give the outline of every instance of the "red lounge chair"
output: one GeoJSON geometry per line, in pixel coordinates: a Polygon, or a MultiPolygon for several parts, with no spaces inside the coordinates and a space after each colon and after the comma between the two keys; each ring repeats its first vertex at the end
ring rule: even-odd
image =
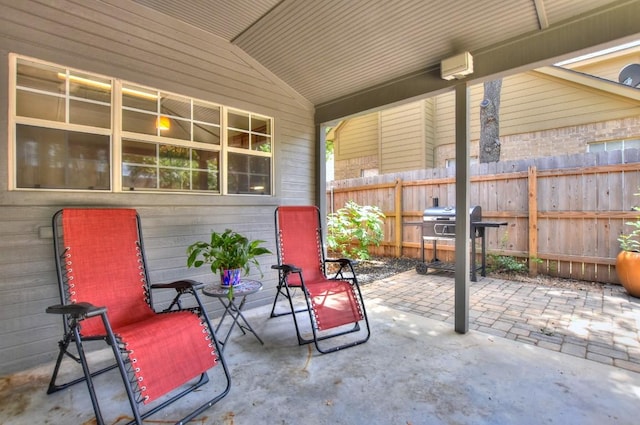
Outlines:
{"type": "Polygon", "coordinates": [[[202,284],[188,280],[170,283],[150,285],[144,252],[139,217],[134,209],[66,209],[57,212],[53,217],[54,247],[60,290],[61,304],[47,308],[47,313],[63,315],[64,337],[59,343],[59,353],[48,390],[49,394],[83,381],[87,384],[98,424],[104,424],[94,386],[92,377],[115,368],[119,369],[134,417],[130,423],[142,424],[142,420],[196,389],[212,387],[212,398],[186,415],[179,423],[188,422],[225,396],[230,388],[230,376],[209,319],[197,293],[202,284]],[[112,349],[116,363],[92,372],[85,351],[85,344],[89,341],[105,341],[112,349]],[[61,364],[64,358],[71,358],[82,366],[84,376],[63,384],[56,384],[61,364]],[[156,312],[153,307],[152,292],[161,290],[168,291],[168,299],[176,295],[163,312],[156,312]],[[207,387],[201,387],[209,381],[207,371],[217,365],[215,377],[207,387]],[[182,302],[191,299],[189,308],[182,308],[182,302]],[[142,413],[141,404],[149,404],[142,413]],[[153,402],[166,394],[161,401],[153,402]],[[75,352],[70,348],[75,342],[75,352]]]}
{"type": "Polygon", "coordinates": [[[292,314],[299,345],[314,342],[319,352],[327,353],[364,343],[369,339],[370,330],[363,299],[351,261],[347,259],[325,259],[319,209],[313,206],[279,206],[275,212],[276,241],[278,260],[278,265],[271,266],[279,271],[279,282],[270,317],[292,314]],[[313,338],[303,338],[297,314],[306,310],[309,315],[313,338]],[[306,301],[306,308],[294,309],[293,294],[294,289],[301,289],[306,301]],[[278,301],[281,296],[289,301],[286,311],[277,310],[278,301]]]}

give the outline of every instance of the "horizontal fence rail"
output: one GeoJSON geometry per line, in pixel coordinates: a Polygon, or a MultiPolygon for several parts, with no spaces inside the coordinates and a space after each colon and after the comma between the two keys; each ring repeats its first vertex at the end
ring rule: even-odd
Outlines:
{"type": "MultiPolygon", "coordinates": [[[[482,206],[482,220],[508,222],[507,226],[486,229],[485,238],[488,253],[515,257],[529,262],[530,272],[562,277],[605,283],[619,283],[615,270],[615,258],[620,250],[617,238],[630,230],[625,222],[637,219],[638,213],[632,208],[640,203],[640,196],[634,196],[640,189],[640,149],[627,150],[494,163],[471,166],[470,204],[482,206]]],[[[351,200],[360,205],[376,205],[385,213],[384,242],[378,247],[369,247],[372,255],[421,258],[420,247],[421,228],[406,224],[421,221],[424,209],[433,206],[436,200],[440,206],[455,206],[455,169],[430,169],[356,179],[333,181],[327,193],[328,212],[336,211],[351,200]]],[[[425,258],[438,258],[443,261],[455,261],[453,241],[438,242],[435,256],[431,244],[425,244],[425,258]]]]}

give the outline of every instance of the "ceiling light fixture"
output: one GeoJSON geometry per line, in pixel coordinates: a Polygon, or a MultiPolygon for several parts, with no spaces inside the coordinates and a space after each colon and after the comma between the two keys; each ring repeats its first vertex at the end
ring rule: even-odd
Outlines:
{"type": "Polygon", "coordinates": [[[165,116],[161,116],[156,119],[156,128],[160,130],[161,131],[169,130],[171,126],[171,122],[169,118],[165,116]]]}
{"type": "MultiPolygon", "coordinates": [[[[111,84],[73,75],[68,75],[68,76],[64,73],[58,73],[58,78],[62,79],[66,79],[68,78],[70,82],[72,82],[88,86],[102,89],[106,91],[111,91],[111,84]]],[[[150,100],[157,100],[158,98],[157,94],[151,93],[146,92],[139,90],[123,87],[122,89],[122,93],[150,100]]]]}

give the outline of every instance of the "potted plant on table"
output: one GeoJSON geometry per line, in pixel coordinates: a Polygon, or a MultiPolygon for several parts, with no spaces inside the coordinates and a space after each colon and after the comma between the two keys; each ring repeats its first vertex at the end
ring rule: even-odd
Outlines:
{"type": "Polygon", "coordinates": [[[260,267],[256,257],[265,254],[271,254],[270,250],[260,245],[266,241],[260,240],[250,240],[245,236],[229,229],[221,233],[212,231],[209,242],[201,241],[195,242],[187,248],[187,267],[199,267],[208,263],[213,274],[220,274],[220,286],[232,288],[240,283],[241,273],[249,274],[251,264],[255,265],[259,271],[260,267]]]}
{"type": "MultiPolygon", "coordinates": [[[[630,295],[640,298],[640,216],[635,221],[631,221],[624,223],[632,228],[628,234],[623,234],[618,237],[622,251],[618,255],[616,259],[616,272],[623,286],[630,295]]],[[[640,212],[640,207],[636,206],[633,210],[640,212]]],[[[640,196],[640,193],[636,193],[635,196],[640,196]]]]}

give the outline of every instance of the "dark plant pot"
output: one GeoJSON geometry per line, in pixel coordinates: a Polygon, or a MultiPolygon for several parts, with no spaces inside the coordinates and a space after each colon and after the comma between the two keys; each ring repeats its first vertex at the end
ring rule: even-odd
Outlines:
{"type": "Polygon", "coordinates": [[[625,251],[621,251],[616,258],[616,271],[621,283],[627,292],[632,296],[640,298],[640,252],[625,251]]]}

